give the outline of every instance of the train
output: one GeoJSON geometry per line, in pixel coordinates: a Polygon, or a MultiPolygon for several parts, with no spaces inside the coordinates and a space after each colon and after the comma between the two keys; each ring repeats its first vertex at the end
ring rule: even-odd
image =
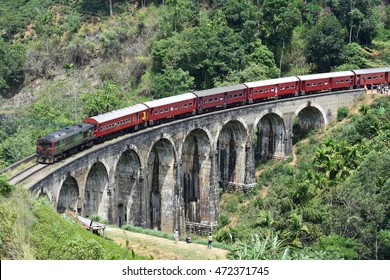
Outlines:
{"type": "Polygon", "coordinates": [[[117,110],[87,118],[82,122],[51,133],[37,139],[36,150],[37,162],[51,164],[87,148],[126,133],[133,132],[147,127],[161,124],[174,119],[183,118],[212,111],[239,106],[281,98],[292,98],[297,96],[325,92],[331,92],[356,88],[371,88],[381,84],[390,84],[390,67],[365,69],[295,76],[258,81],[191,92],[141,103],[117,110]]]}

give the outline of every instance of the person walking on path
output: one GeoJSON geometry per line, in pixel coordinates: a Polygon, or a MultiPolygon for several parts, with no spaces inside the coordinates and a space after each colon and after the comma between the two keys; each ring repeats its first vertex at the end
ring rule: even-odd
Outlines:
{"type": "Polygon", "coordinates": [[[175,243],[178,244],[179,238],[179,233],[177,229],[175,229],[174,234],[175,243]]]}
{"type": "Polygon", "coordinates": [[[208,237],[208,249],[211,249],[212,247],[213,238],[211,232],[208,237]]]}

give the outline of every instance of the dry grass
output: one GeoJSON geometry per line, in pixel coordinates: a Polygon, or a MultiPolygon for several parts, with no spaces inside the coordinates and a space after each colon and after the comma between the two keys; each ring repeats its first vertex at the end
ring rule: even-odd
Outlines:
{"type": "Polygon", "coordinates": [[[133,250],[137,254],[147,256],[151,256],[156,260],[223,260],[227,259],[226,255],[229,251],[217,248],[207,249],[206,245],[192,243],[188,245],[185,241],[180,241],[176,245],[173,239],[171,240],[139,233],[132,232],[117,228],[106,228],[106,236],[111,239],[122,247],[127,247],[128,250],[133,250]]]}

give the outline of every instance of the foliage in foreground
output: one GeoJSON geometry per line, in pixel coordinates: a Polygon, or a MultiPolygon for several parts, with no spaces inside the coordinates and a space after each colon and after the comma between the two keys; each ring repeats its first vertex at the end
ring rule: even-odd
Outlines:
{"type": "Polygon", "coordinates": [[[7,198],[0,196],[0,259],[8,259],[21,260],[25,259],[50,260],[86,260],[119,259],[145,259],[144,257],[136,255],[108,240],[101,236],[95,235],[88,231],[72,220],[63,217],[57,213],[46,199],[41,198],[37,200],[30,195],[26,190],[15,189],[7,198]]]}

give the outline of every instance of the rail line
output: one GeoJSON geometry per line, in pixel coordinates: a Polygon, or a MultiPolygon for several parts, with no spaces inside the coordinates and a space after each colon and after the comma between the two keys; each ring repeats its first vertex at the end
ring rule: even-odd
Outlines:
{"type": "Polygon", "coordinates": [[[45,168],[49,166],[45,164],[35,163],[35,164],[21,171],[14,175],[9,179],[9,183],[13,185],[16,185],[25,180],[29,178],[33,175],[45,168]]]}
{"type": "Polygon", "coordinates": [[[21,166],[25,164],[28,165],[28,163],[35,161],[36,157],[36,155],[34,154],[32,155],[27,157],[13,164],[2,170],[0,170],[0,175],[7,174],[7,173],[11,173],[15,170],[16,170],[21,166]]]}

